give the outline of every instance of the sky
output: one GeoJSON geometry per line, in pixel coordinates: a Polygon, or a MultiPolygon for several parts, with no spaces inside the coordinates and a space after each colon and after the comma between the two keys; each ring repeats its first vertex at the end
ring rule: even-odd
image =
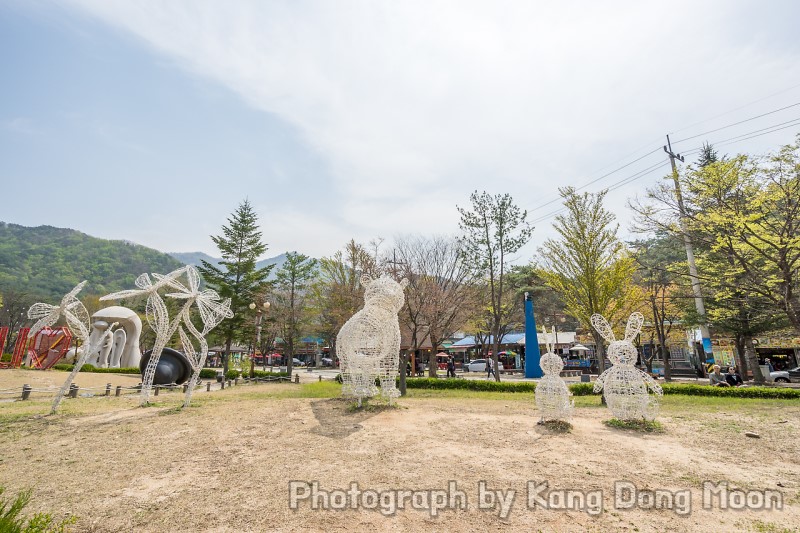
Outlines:
{"type": "Polygon", "coordinates": [[[102,238],[129,240],[164,251],[218,253],[211,239],[241,202],[248,198],[258,214],[270,257],[293,249],[315,257],[330,256],[352,238],[364,243],[382,237],[385,252],[398,235],[458,233],[458,206],[468,207],[470,192],[509,193],[535,224],[532,241],[514,258],[519,262],[535,261],[539,244],[553,236],[553,212],[559,209],[558,186],[574,185],[593,192],[610,186],[606,204],[618,215],[621,237],[630,238],[628,201],[668,175],[668,161],[661,147],[670,133],[676,151],[690,153],[706,140],[722,154],[763,154],[793,141],[800,130],[800,39],[796,29],[800,3],[793,1],[558,2],[502,1],[223,1],[0,0],[0,220],[23,225],[69,227],[102,238]]]}

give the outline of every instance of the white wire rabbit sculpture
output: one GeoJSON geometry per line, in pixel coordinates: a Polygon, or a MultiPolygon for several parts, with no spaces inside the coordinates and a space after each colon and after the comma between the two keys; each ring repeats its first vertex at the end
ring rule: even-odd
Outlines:
{"type": "Polygon", "coordinates": [[[553,332],[548,334],[546,327],[542,327],[548,351],[541,357],[540,364],[544,375],[537,384],[534,392],[536,405],[541,414],[540,423],[551,420],[570,421],[575,403],[570,401],[570,393],[564,380],[560,377],[560,373],[564,366],[563,360],[554,351],[554,344],[550,341],[555,338],[555,326],[553,332]]]}
{"type": "Polygon", "coordinates": [[[600,314],[592,314],[591,319],[592,325],[609,344],[608,357],[613,366],[600,375],[594,385],[594,393],[603,390],[607,405],[615,417],[621,420],[654,420],[658,412],[658,398],[663,395],[662,389],[651,377],[634,366],[637,359],[637,351],[632,341],[640,332],[644,319],[641,313],[636,312],[630,315],[623,340],[616,340],[611,327],[607,320],[600,314]],[[648,388],[655,394],[650,395],[648,388]]]}

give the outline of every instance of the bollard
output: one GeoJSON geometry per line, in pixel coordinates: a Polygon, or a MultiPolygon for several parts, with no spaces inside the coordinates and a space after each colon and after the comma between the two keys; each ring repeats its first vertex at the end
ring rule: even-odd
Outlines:
{"type": "Polygon", "coordinates": [[[319,382],[322,382],[322,377],[323,376],[319,375],[319,382]]]}
{"type": "Polygon", "coordinates": [[[295,374],[295,379],[294,381],[297,385],[299,382],[299,374],[295,374]]]}
{"type": "Polygon", "coordinates": [[[186,393],[188,389],[188,385],[189,384],[185,383],[183,385],[183,393],[186,393]]]}
{"type": "Polygon", "coordinates": [[[227,380],[227,386],[230,387],[232,386],[232,382],[231,380],[227,380]]]}
{"type": "Polygon", "coordinates": [[[207,382],[207,392],[210,392],[211,388],[211,382],[207,382]]]}
{"type": "Polygon", "coordinates": [[[105,391],[105,396],[110,396],[110,393],[112,385],[111,383],[107,383],[105,391]]]}
{"type": "Polygon", "coordinates": [[[219,383],[221,384],[221,389],[219,390],[224,390],[225,388],[225,381],[223,380],[219,383]]]}
{"type": "Polygon", "coordinates": [[[238,377],[234,379],[234,385],[237,385],[238,387],[238,382],[239,378],[238,377]]]}
{"type": "Polygon", "coordinates": [[[122,386],[117,386],[115,392],[115,396],[118,397],[121,395],[122,386]]]}
{"type": "Polygon", "coordinates": [[[156,384],[154,392],[154,396],[158,396],[159,395],[160,387],[161,386],[157,385],[156,384]]]}
{"type": "Polygon", "coordinates": [[[77,384],[72,384],[70,385],[69,396],[71,398],[77,398],[79,388],[77,384]]]}
{"type": "Polygon", "coordinates": [[[24,384],[22,390],[22,400],[28,400],[30,396],[32,388],[29,384],[24,384]]]}

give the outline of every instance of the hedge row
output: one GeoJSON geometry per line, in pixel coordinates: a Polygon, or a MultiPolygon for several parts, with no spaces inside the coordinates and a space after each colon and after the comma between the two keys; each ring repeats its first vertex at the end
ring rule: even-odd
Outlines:
{"type": "MultiPolygon", "coordinates": [[[[138,367],[118,368],[97,368],[90,364],[85,364],[81,367],[80,372],[99,373],[131,374],[139,375],[140,371],[138,367]]],[[[72,371],[75,366],[71,364],[55,364],[52,368],[56,370],[65,371],[72,371]]]]}
{"type": "Polygon", "coordinates": [[[661,385],[665,394],[676,394],[702,396],[773,399],[800,399],[800,389],[796,389],[780,387],[766,387],[762,386],[742,387],[716,387],[705,385],[666,383],[661,385]]]}
{"type": "MultiPolygon", "coordinates": [[[[125,368],[97,368],[90,364],[85,364],[81,367],[80,372],[101,373],[128,374],[141,375],[140,369],[135,367],[125,368]]],[[[205,379],[216,379],[218,370],[209,368],[205,368],[200,371],[200,378],[205,379]]],[[[279,377],[289,375],[285,372],[273,372],[255,371],[255,377],[279,377]]],[[[241,371],[234,369],[230,369],[226,375],[226,380],[233,380],[241,376],[241,371]]],[[[75,365],[67,364],[57,364],[51,368],[62,371],[71,371],[75,365]]]]}
{"type": "MultiPolygon", "coordinates": [[[[746,398],[777,399],[800,399],[800,389],[796,389],[777,387],[714,387],[706,385],[666,383],[661,385],[665,394],[746,398]]],[[[536,382],[500,382],[485,380],[418,378],[407,378],[406,383],[408,389],[429,389],[433,390],[456,389],[478,391],[523,393],[535,392],[536,382]]],[[[575,383],[568,386],[574,396],[586,396],[595,394],[593,390],[594,383],[575,383]]],[[[341,383],[341,373],[335,379],[341,383]]]]}

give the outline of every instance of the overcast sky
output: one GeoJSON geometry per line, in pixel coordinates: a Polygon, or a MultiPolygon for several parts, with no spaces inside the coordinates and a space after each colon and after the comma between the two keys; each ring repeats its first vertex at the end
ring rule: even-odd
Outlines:
{"type": "MultiPolygon", "coordinates": [[[[532,260],[538,244],[553,234],[551,225],[558,185],[582,185],[641,156],[646,157],[586,188],[595,192],[653,167],[653,171],[609,193],[608,205],[617,211],[624,232],[630,219],[625,200],[664,177],[669,166],[661,147],[668,132],[676,141],[800,102],[800,3],[793,1],[644,2],[354,1],[145,1],[80,0],[61,2],[3,0],[0,4],[0,171],[3,199],[0,220],[31,226],[44,224],[73,228],[98,237],[130,240],[165,251],[201,251],[218,256],[210,238],[245,197],[259,212],[269,257],[293,249],[318,257],[331,254],[351,238],[363,241],[406,233],[457,233],[457,205],[465,206],[473,189],[511,194],[537,224],[532,242],[518,260],[532,260]]],[[[718,147],[721,153],[763,153],[793,141],[800,127],[800,104],[769,115],[677,144],[674,149],[687,152],[706,141],[714,143],[785,123],[786,129],[718,147]]]]}

